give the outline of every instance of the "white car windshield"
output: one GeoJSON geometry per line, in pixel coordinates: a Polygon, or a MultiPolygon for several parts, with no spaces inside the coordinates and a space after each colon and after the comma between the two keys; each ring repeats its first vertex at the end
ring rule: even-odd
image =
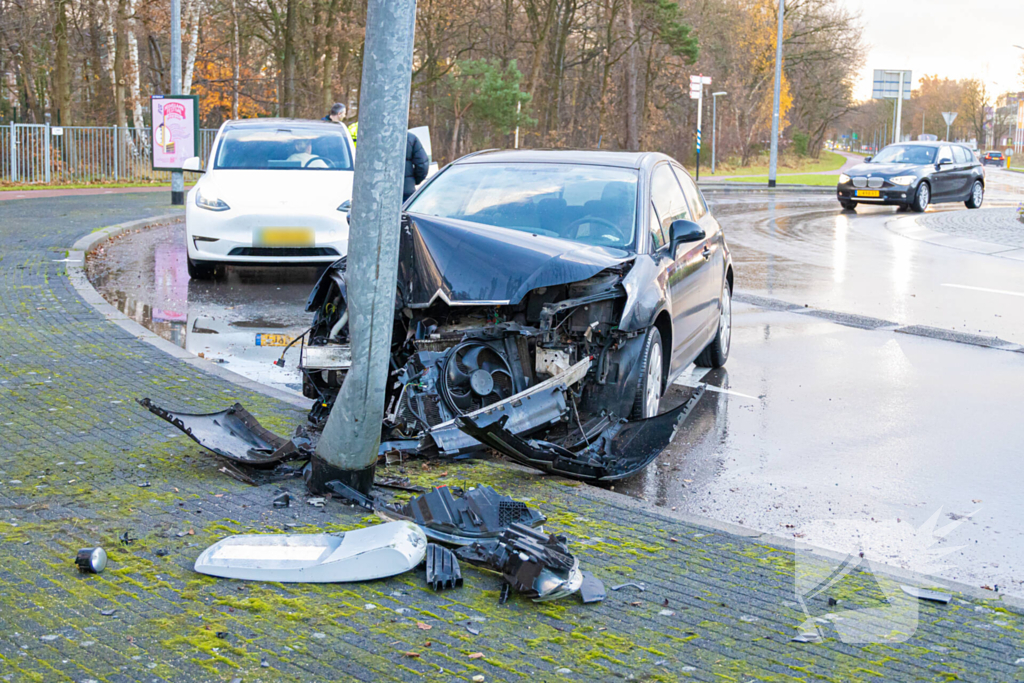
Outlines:
{"type": "Polygon", "coordinates": [[[870,163],[881,163],[927,165],[934,162],[936,152],[936,148],[930,146],[908,145],[890,145],[882,150],[872,159],[870,163]]]}
{"type": "Polygon", "coordinates": [[[539,163],[471,163],[451,167],[421,191],[407,210],[412,213],[462,220],[596,245],[620,248],[630,247],[634,241],[638,175],[636,170],[601,166],[539,163]]]}
{"type": "Polygon", "coordinates": [[[353,166],[346,138],[349,132],[342,126],[335,126],[336,131],[324,128],[284,124],[271,126],[229,128],[222,134],[215,165],[216,169],[276,170],[285,169],[320,170],[352,170],[353,166]]]}

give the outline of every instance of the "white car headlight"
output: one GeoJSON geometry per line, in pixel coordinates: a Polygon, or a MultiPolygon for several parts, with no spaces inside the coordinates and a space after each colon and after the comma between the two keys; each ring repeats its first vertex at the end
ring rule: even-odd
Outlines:
{"type": "Polygon", "coordinates": [[[839,175],[839,183],[842,184],[848,183],[850,182],[850,178],[851,177],[844,173],[839,175]]]}
{"type": "Polygon", "coordinates": [[[905,186],[909,185],[916,180],[916,175],[906,175],[902,176],[891,177],[889,180],[893,184],[905,186]]]}
{"type": "Polygon", "coordinates": [[[196,188],[195,202],[198,207],[213,211],[224,211],[230,208],[228,204],[215,195],[217,194],[208,188],[204,194],[203,188],[196,188]]]}

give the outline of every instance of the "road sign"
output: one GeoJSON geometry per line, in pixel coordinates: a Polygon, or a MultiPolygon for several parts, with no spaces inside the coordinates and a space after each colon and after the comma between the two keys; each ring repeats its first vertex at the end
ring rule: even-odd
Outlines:
{"type": "Polygon", "coordinates": [[[874,69],[872,99],[898,99],[901,90],[900,85],[902,75],[902,98],[908,101],[911,97],[912,83],[912,71],[884,70],[874,69]]]}
{"type": "Polygon", "coordinates": [[[942,116],[947,126],[951,126],[959,114],[956,112],[942,112],[942,116]]]}
{"type": "Polygon", "coordinates": [[[709,85],[712,83],[712,79],[709,77],[704,77],[701,75],[691,75],[690,78],[691,85],[697,84],[698,85],[709,85]]]}

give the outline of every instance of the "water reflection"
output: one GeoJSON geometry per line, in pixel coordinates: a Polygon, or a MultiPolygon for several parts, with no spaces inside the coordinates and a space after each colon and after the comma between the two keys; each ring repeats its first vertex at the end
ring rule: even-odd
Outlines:
{"type": "Polygon", "coordinates": [[[308,327],[311,316],[304,312],[304,304],[319,271],[315,268],[228,268],[225,279],[214,281],[195,281],[188,277],[182,225],[130,235],[107,244],[102,253],[91,259],[88,267],[89,279],[108,302],[140,324],[189,352],[217,363],[252,380],[301,393],[301,377],[297,369],[298,346],[289,351],[284,369],[274,364],[283,350],[282,342],[300,334],[308,327]]]}

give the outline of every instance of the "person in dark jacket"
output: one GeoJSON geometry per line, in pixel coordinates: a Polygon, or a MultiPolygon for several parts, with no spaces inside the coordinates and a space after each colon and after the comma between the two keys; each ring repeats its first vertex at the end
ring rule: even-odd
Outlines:
{"type": "Polygon", "coordinates": [[[415,191],[417,185],[427,178],[429,167],[429,158],[422,144],[416,135],[410,132],[407,137],[407,142],[403,196],[403,201],[407,200],[415,191]]]}
{"type": "Polygon", "coordinates": [[[342,123],[346,113],[346,106],[342,103],[335,103],[328,114],[320,120],[327,122],[342,123]]]}

